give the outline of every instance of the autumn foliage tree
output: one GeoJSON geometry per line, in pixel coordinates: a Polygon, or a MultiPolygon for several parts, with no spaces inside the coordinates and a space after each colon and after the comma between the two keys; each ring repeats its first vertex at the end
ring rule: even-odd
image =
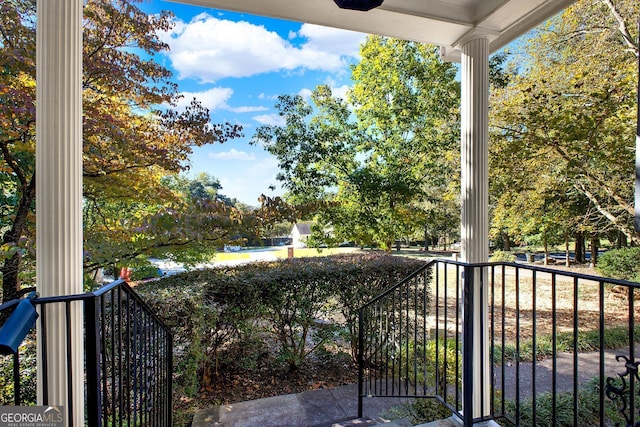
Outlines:
{"type": "Polygon", "coordinates": [[[0,117],[0,147],[2,158],[0,169],[2,212],[0,227],[2,234],[2,244],[0,259],[3,263],[2,269],[3,279],[3,300],[16,296],[19,269],[23,255],[27,253],[28,243],[33,236],[33,206],[35,199],[35,39],[34,28],[35,24],[30,1],[11,1],[0,4],[0,117]]]}
{"type": "MultiPolygon", "coordinates": [[[[175,84],[170,81],[171,72],[153,59],[155,54],[169,49],[158,37],[158,32],[171,28],[172,14],[165,12],[149,16],[136,7],[137,0],[89,0],[84,5],[83,62],[83,166],[85,209],[85,265],[94,267],[106,263],[108,258],[116,262],[162,247],[166,250],[183,247],[194,241],[222,242],[230,232],[219,233],[220,228],[242,223],[239,213],[217,200],[207,202],[182,200],[181,195],[162,184],[161,177],[185,170],[193,146],[225,141],[239,135],[241,127],[228,124],[210,124],[209,111],[194,98],[186,109],[177,109],[180,95],[175,84]]],[[[28,0],[10,0],[0,4],[0,144],[2,156],[0,175],[2,183],[2,255],[3,301],[19,295],[21,266],[30,253],[34,238],[35,166],[35,3],[28,0]]]]}
{"type": "Polygon", "coordinates": [[[598,236],[626,236],[627,241],[640,242],[633,228],[633,197],[638,44],[637,23],[640,7],[636,1],[622,0],[583,0],[541,26],[522,45],[525,54],[519,58],[520,72],[505,89],[494,92],[492,100],[492,127],[491,152],[492,193],[495,197],[493,223],[495,233],[506,230],[513,235],[523,237],[539,235],[544,243],[548,239],[563,240],[568,234],[592,236],[596,248],[598,236]]]}

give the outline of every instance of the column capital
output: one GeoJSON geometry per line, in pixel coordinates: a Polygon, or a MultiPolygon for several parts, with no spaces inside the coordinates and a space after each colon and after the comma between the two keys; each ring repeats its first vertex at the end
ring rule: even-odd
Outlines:
{"type": "Polygon", "coordinates": [[[441,47],[441,58],[446,61],[460,63],[463,47],[469,42],[480,39],[485,39],[489,43],[499,37],[500,33],[497,31],[479,27],[474,27],[450,46],[445,46],[441,47]]]}

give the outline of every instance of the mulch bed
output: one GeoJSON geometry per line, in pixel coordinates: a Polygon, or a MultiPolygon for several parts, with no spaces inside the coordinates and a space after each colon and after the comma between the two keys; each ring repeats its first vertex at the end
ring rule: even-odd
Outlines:
{"type": "Polygon", "coordinates": [[[201,388],[198,398],[194,399],[183,398],[180,402],[176,402],[176,409],[183,409],[192,410],[196,407],[202,409],[220,405],[275,396],[302,392],[315,389],[336,387],[357,382],[357,366],[348,354],[344,353],[336,354],[311,354],[299,368],[291,370],[274,356],[263,354],[251,368],[241,369],[237,367],[219,365],[217,374],[206,375],[204,380],[207,384],[201,388]]]}

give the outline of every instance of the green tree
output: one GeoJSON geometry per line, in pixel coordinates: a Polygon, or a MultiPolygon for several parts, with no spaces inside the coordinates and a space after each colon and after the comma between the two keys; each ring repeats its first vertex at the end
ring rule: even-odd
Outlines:
{"type": "Polygon", "coordinates": [[[494,232],[528,235],[543,233],[557,235],[585,233],[594,237],[605,235],[615,230],[625,234],[629,241],[640,242],[633,229],[633,179],[636,73],[638,51],[637,36],[633,31],[640,8],[636,2],[625,0],[581,1],[537,29],[529,39],[522,43],[524,50],[521,71],[504,89],[495,91],[492,100],[492,123],[491,150],[494,232]],[[525,195],[526,207],[521,204],[525,195]]]}
{"type": "Polygon", "coordinates": [[[85,203],[84,216],[85,229],[91,229],[91,235],[85,235],[85,271],[89,273],[107,265],[135,265],[151,256],[173,260],[191,266],[199,262],[209,262],[221,248],[228,243],[241,244],[255,240],[262,227],[268,227],[271,221],[260,221],[257,216],[259,211],[241,206],[234,206],[234,201],[219,193],[222,188],[217,179],[203,172],[192,179],[177,174],[162,179],[165,188],[159,187],[165,195],[165,200],[157,203],[148,203],[114,200],[100,200],[99,210],[89,203],[85,203]]]}
{"type": "MultiPolygon", "coordinates": [[[[426,228],[437,230],[450,223],[442,218],[447,206],[451,200],[457,201],[459,168],[459,123],[458,112],[460,87],[455,78],[455,68],[449,63],[442,62],[439,57],[439,50],[433,46],[380,37],[370,37],[361,49],[362,60],[353,69],[354,86],[349,98],[355,107],[360,131],[366,135],[362,150],[374,152],[365,166],[381,174],[381,181],[391,184],[385,194],[390,196],[379,206],[387,210],[383,230],[387,230],[387,241],[378,242],[386,247],[396,239],[426,228]]],[[[459,222],[455,219],[453,229],[459,222]]]]}
{"type": "Polygon", "coordinates": [[[370,36],[361,49],[362,61],[351,69],[354,86],[348,96],[349,102],[334,98],[329,87],[320,86],[312,94],[313,107],[298,96],[281,96],[276,106],[286,121],[286,126],[262,126],[252,139],[254,143],[262,143],[268,151],[278,157],[282,173],[279,177],[294,203],[324,201],[316,216],[316,236],[334,243],[350,240],[364,245],[375,244],[389,250],[395,240],[412,234],[416,228],[422,229],[426,216],[420,204],[425,199],[426,187],[441,184],[442,171],[455,167],[455,163],[442,162],[443,158],[455,158],[446,154],[456,149],[459,131],[457,113],[459,87],[455,80],[455,67],[441,61],[436,48],[422,44],[370,36]]]}
{"type": "MultiPolygon", "coordinates": [[[[163,214],[159,206],[169,209],[178,205],[173,194],[161,182],[162,176],[183,170],[194,145],[222,142],[239,134],[240,128],[229,124],[211,125],[207,109],[194,99],[186,109],[179,111],[174,108],[180,96],[168,70],[154,60],[153,55],[168,48],[157,36],[158,31],[167,29],[172,25],[170,13],[148,16],[136,7],[137,0],[90,0],[84,5],[83,64],[83,100],[84,116],[83,167],[85,206],[91,219],[85,227],[85,243],[88,247],[87,256],[97,253],[91,247],[106,242],[134,247],[141,240],[133,230],[152,224],[154,216],[163,214]]],[[[2,252],[3,300],[19,295],[21,264],[34,240],[35,164],[35,3],[28,0],[4,1],[0,6],[0,146],[2,156],[0,179],[3,183],[2,252]]],[[[169,234],[176,232],[177,222],[155,221],[170,228],[169,234]]],[[[138,251],[120,247],[119,253],[138,251]]]]}

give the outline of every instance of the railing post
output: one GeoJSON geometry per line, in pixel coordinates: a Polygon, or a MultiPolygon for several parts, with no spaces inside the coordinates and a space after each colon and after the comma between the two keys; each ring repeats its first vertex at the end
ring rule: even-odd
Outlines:
{"type": "Polygon", "coordinates": [[[17,352],[13,354],[13,370],[14,392],[14,402],[15,406],[21,406],[21,383],[19,361],[19,353],[17,352]]]}
{"type": "Polygon", "coordinates": [[[468,427],[473,426],[474,404],[474,356],[474,267],[465,264],[463,272],[463,426],[468,427]]]}
{"type": "Polygon", "coordinates": [[[363,397],[364,365],[364,358],[363,354],[364,350],[364,322],[363,317],[364,313],[362,307],[358,311],[358,353],[357,357],[358,367],[358,418],[362,418],[363,414],[363,397]]]}
{"type": "Polygon", "coordinates": [[[167,348],[167,390],[168,399],[167,404],[167,421],[166,426],[172,426],[173,398],[172,393],[173,387],[172,377],[173,371],[173,338],[171,333],[167,328],[166,332],[167,348]]]}
{"type": "Polygon", "coordinates": [[[97,317],[97,297],[84,300],[85,338],[85,344],[87,395],[87,409],[86,420],[88,427],[101,427],[102,415],[102,409],[100,379],[100,359],[101,349],[99,323],[97,317]]]}

